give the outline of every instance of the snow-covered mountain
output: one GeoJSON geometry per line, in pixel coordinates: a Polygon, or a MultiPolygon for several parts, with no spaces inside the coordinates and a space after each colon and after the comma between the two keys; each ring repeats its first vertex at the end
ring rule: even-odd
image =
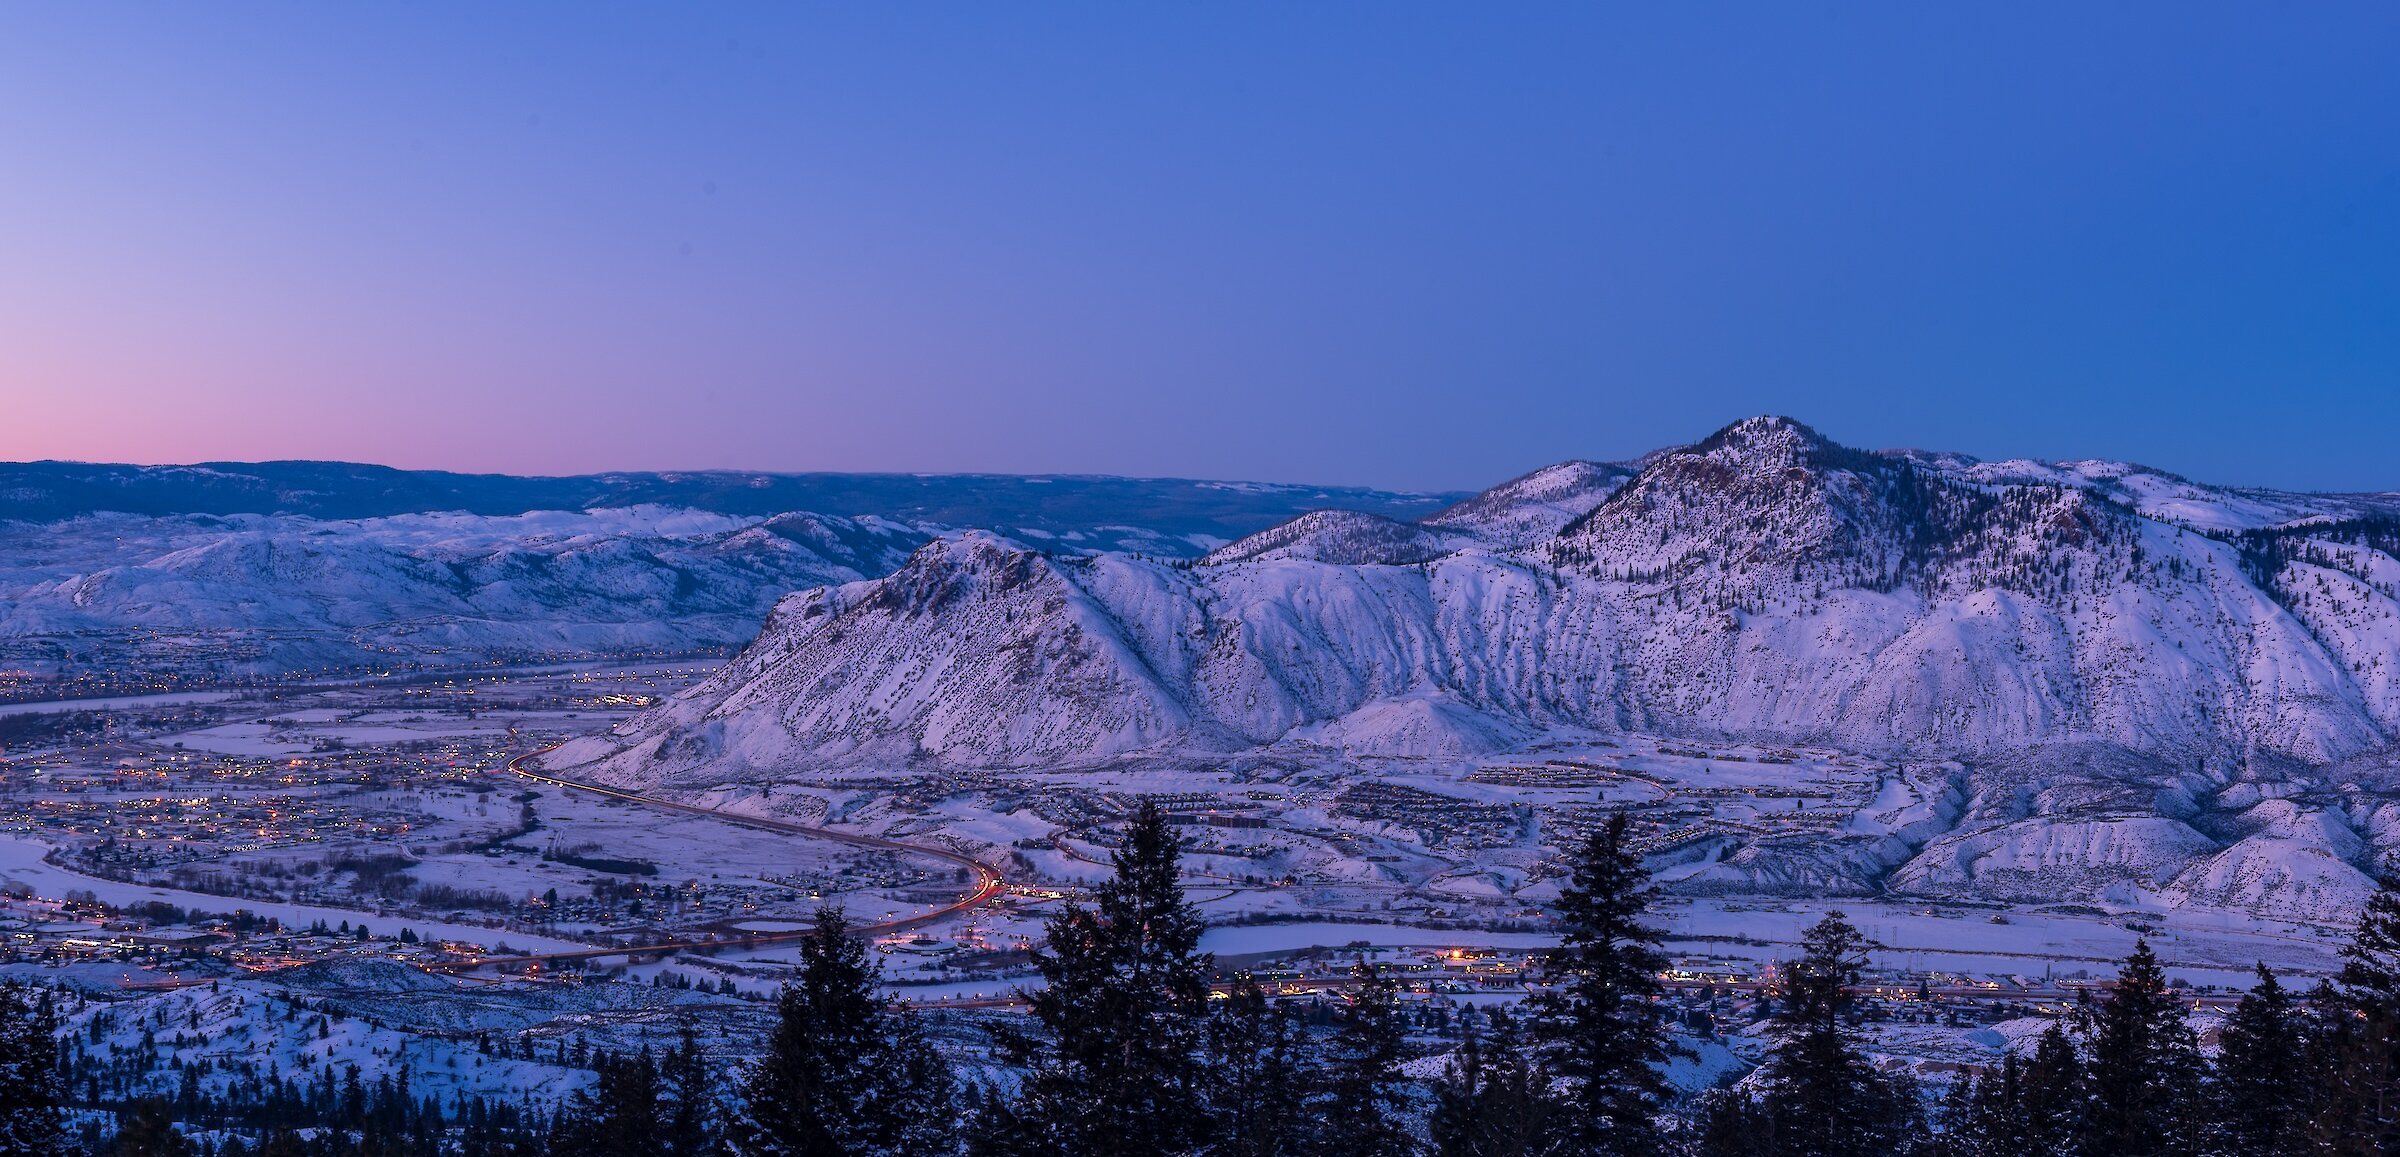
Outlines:
{"type": "Polygon", "coordinates": [[[439,664],[643,653],[675,654],[743,642],[781,589],[885,574],[926,536],[880,520],[801,515],[749,518],[657,507],[497,516],[429,514],[332,521],[268,515],[151,517],[100,514],[47,525],[0,522],[0,651],[20,666],[254,675],[399,662],[439,664]]]}
{"type": "Polygon", "coordinates": [[[352,464],[299,462],[178,467],[0,464],[0,674],[219,677],[371,667],[728,650],[752,638],[776,599],[795,589],[891,574],[917,545],[956,527],[989,527],[1063,551],[1126,550],[1167,558],[1190,557],[1329,501],[1405,517],[1437,511],[1456,497],[1263,484],[1083,477],[695,474],[525,478],[401,471],[352,464]]]}
{"type": "Polygon", "coordinates": [[[557,477],[458,474],[336,462],[298,461],[151,466],[44,461],[0,464],[0,521],[50,524],[100,513],[152,515],[289,515],[330,522],[440,512],[490,516],[651,506],[757,518],[804,511],[853,518],[872,516],[915,527],[991,529],[1082,549],[1119,549],[1181,557],[1199,553],[1312,509],[1335,506],[1404,518],[1422,517],[1466,496],[1268,483],[1075,475],[793,474],[749,471],[633,472],[557,477]]]}
{"type": "Polygon", "coordinates": [[[792,594],[738,659],[679,699],[560,756],[627,783],[717,783],[815,766],[926,764],[1004,769],[1198,757],[1301,742],[1350,756],[1456,757],[1503,749],[1544,733],[1641,733],[1967,759],[1977,769],[1959,826],[1901,871],[1926,891],[2012,880],[2036,892],[2057,882],[2050,866],[2129,857],[2153,888],[2219,896],[2298,886],[2310,865],[2242,851],[2261,832],[2283,849],[2309,842],[2346,872],[2389,821],[2338,784],[2400,787],[2400,527],[2392,498],[2219,491],[2130,466],[2010,464],[1845,448],[1788,419],[1761,417],[1623,469],[1575,462],[1536,473],[1418,522],[1335,512],[1312,514],[1183,564],[1114,554],[1064,558],[983,532],[933,540],[892,576],[792,594]]]}
{"type": "Polygon", "coordinates": [[[1212,551],[1201,561],[1208,566],[1247,561],[1304,560],[1351,565],[1425,562],[1467,547],[1518,549],[1542,543],[1595,507],[1635,472],[1624,465],[1573,461],[1538,470],[1412,522],[1348,508],[1317,510],[1212,551]]]}

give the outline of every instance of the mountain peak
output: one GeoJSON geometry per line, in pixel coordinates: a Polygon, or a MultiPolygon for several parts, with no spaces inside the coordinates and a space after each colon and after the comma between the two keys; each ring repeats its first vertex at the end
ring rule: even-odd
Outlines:
{"type": "Polygon", "coordinates": [[[1871,467],[1880,456],[1840,445],[1801,421],[1778,415],[1761,415],[1727,425],[1691,447],[1685,452],[1731,463],[1753,463],[1771,468],[1800,466],[1827,469],[1871,467]]]}

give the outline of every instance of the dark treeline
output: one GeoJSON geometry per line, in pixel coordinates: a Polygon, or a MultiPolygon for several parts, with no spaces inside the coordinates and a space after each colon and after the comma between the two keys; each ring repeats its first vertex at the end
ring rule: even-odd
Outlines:
{"type": "Polygon", "coordinates": [[[1539,992],[1520,1008],[1463,1015],[1464,1039],[1432,1078],[1404,1076],[1414,1023],[1390,978],[1364,965],[1338,1005],[1279,1003],[1245,977],[1213,997],[1200,917],[1183,896],[1172,829],[1146,806],[1116,853],[1114,878],[1052,916],[1027,1019],[992,1030],[996,1064],[969,1074],[954,1069],[916,1011],[886,994],[879,963],[831,908],[802,945],[800,973],[779,995],[777,1027],[737,1072],[714,1071],[690,1035],[668,1052],[588,1057],[598,1080],[563,1104],[439,1103],[389,1079],[252,1082],[127,1103],[71,1123],[51,1007],[38,993],[7,989],[0,1007],[0,1155],[84,1152],[132,1157],[1470,1157],[2350,1157],[2400,1155],[2400,874],[2386,872],[2336,980],[2297,994],[2261,964],[2256,988],[2226,1017],[2210,1058],[2149,945],[2139,944],[2114,983],[2047,1028],[2028,1055],[2010,1055],[1931,1097],[1906,1073],[1873,1062],[1857,992],[1869,944],[1838,911],[1811,927],[1771,993],[1772,1043],[1759,1067],[1729,1087],[1681,1097],[1662,1072],[1682,1051],[1663,1011],[1661,933],[1646,922],[1657,897],[1620,815],[1590,835],[1560,901],[1562,944],[1548,958],[1539,992]]]}

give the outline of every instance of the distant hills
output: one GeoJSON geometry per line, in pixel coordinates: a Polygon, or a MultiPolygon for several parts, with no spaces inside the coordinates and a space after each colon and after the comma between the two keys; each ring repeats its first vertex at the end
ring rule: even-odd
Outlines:
{"type": "Polygon", "coordinates": [[[902,523],[953,528],[1021,528],[1061,535],[1114,525],[1139,528],[1161,538],[1233,539],[1313,509],[1331,506],[1410,518],[1435,511],[1465,495],[1263,483],[1073,475],[782,473],[725,471],[614,473],[553,477],[414,471],[354,463],[303,461],[147,466],[43,461],[0,464],[0,520],[48,522],[101,512],[153,515],[290,515],[343,521],[438,511],[490,516],[652,505],[758,517],[801,511],[847,517],[871,515],[902,523]]]}
{"type": "Polygon", "coordinates": [[[1431,512],[1458,497],[1252,483],[1075,476],[629,473],[553,478],[455,474],[328,462],[221,463],[156,467],[39,462],[0,465],[0,681],[183,682],[384,668],[725,651],[750,639],[777,598],[796,589],[885,575],[936,535],[987,527],[1063,552],[1113,550],[1187,558],[1329,503],[1405,518],[1431,512]]]}

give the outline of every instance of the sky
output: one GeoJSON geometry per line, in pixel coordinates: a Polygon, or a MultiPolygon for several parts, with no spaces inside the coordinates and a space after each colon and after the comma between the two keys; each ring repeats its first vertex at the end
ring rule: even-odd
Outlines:
{"type": "Polygon", "coordinates": [[[1757,413],[1792,414],[1848,445],[1947,449],[1988,457],[2121,457],[2216,482],[2318,489],[2400,489],[2400,4],[1137,4],[228,4],[21,5],[0,24],[0,458],[172,462],[308,457],[515,474],[657,469],[1087,472],[1463,490],[1567,458],[1627,458],[1757,413]]]}

